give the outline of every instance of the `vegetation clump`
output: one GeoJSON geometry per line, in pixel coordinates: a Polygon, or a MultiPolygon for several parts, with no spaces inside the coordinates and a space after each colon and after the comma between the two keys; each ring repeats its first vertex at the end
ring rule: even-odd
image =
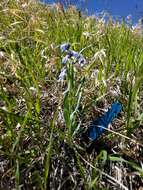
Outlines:
{"type": "Polygon", "coordinates": [[[62,6],[56,5],[46,5],[34,0],[30,1],[22,0],[1,0],[0,5],[0,189],[8,190],[15,189],[31,190],[32,189],[105,189],[132,189],[137,190],[143,188],[143,170],[142,166],[143,158],[143,96],[143,40],[141,27],[138,25],[134,28],[123,23],[116,22],[111,19],[105,23],[104,19],[91,16],[82,15],[75,7],[69,7],[66,11],[62,6]],[[87,151],[86,146],[81,137],[83,133],[89,126],[91,121],[101,116],[116,100],[122,104],[122,111],[118,116],[110,125],[104,134],[96,141],[90,154],[87,151]],[[60,47],[64,43],[70,44],[73,53],[63,65],[61,61],[66,57],[66,52],[61,52],[60,47]],[[73,56],[79,54],[81,58],[86,62],[81,66],[73,56]],[[66,74],[62,80],[58,80],[63,69],[66,74]]]}

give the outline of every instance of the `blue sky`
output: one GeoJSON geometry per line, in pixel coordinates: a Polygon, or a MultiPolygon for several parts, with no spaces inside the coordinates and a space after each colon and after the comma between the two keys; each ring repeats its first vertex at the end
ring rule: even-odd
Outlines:
{"type": "Polygon", "coordinates": [[[143,0],[94,0],[88,0],[87,7],[90,12],[93,13],[97,10],[98,11],[106,10],[113,15],[118,16],[120,15],[121,16],[125,17],[130,14],[131,14],[134,20],[140,18],[140,15],[143,10],[143,0]]]}
{"type": "MultiPolygon", "coordinates": [[[[134,23],[143,15],[143,0],[60,0],[66,2],[64,1],[72,2],[77,5],[81,8],[85,10],[87,7],[89,15],[90,14],[94,14],[98,12],[100,12],[104,10],[108,11],[109,13],[115,17],[126,17],[131,14],[132,15],[132,19],[134,23]],[[80,4],[81,1],[85,1],[86,6],[83,6],[81,2],[80,4]]],[[[56,2],[59,0],[42,0],[47,2],[49,3],[56,2]]]]}

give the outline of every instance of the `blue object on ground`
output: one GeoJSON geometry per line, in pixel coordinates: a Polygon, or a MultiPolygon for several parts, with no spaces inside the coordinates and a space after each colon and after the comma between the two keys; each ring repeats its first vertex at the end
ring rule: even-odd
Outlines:
{"type": "Polygon", "coordinates": [[[109,108],[108,110],[105,114],[96,120],[93,121],[90,125],[86,132],[86,136],[93,141],[97,140],[105,131],[108,126],[118,114],[119,113],[121,112],[122,106],[119,102],[114,102],[111,106],[110,110],[109,108]]]}

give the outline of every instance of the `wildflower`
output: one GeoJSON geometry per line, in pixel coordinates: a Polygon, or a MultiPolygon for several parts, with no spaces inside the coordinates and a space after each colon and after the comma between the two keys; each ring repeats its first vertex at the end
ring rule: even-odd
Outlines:
{"type": "Polygon", "coordinates": [[[83,55],[73,50],[69,50],[70,46],[70,44],[69,43],[65,43],[60,46],[61,52],[66,52],[67,54],[64,58],[63,56],[62,63],[62,64],[66,64],[69,60],[71,58],[75,59],[75,62],[79,62],[78,63],[81,67],[85,65],[87,62],[85,58],[84,59],[83,55]]]}
{"type": "Polygon", "coordinates": [[[66,64],[69,60],[70,56],[69,55],[65,55],[67,56],[63,57],[62,62],[62,64],[66,64]]]}
{"type": "Polygon", "coordinates": [[[58,82],[59,81],[63,81],[66,75],[67,74],[66,69],[67,68],[63,67],[59,76],[58,82]]]}
{"type": "Polygon", "coordinates": [[[74,59],[78,59],[79,55],[79,53],[75,51],[71,50],[73,51],[69,51],[69,53],[68,53],[70,56],[76,58],[74,59]]]}
{"type": "Polygon", "coordinates": [[[61,45],[60,48],[61,52],[66,52],[68,49],[69,51],[70,45],[69,43],[65,43],[61,45]]]}
{"type": "Polygon", "coordinates": [[[87,65],[87,63],[86,59],[82,56],[80,56],[80,58],[78,59],[78,63],[82,68],[86,63],[87,65]]]}
{"type": "MultiPolygon", "coordinates": [[[[82,67],[88,62],[86,60],[83,56],[83,55],[73,50],[69,50],[70,46],[70,44],[69,43],[65,43],[60,46],[61,52],[66,52],[66,54],[62,59],[62,64],[65,65],[66,65],[67,62],[72,63],[78,63],[79,66],[82,67]]],[[[58,81],[63,81],[65,76],[66,76],[66,73],[67,71],[65,67],[63,69],[62,67],[61,73],[60,73],[58,81]]]]}

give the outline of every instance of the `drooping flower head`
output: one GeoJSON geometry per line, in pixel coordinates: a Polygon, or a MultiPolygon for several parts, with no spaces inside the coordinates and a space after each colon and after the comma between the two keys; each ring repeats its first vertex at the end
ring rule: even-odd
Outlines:
{"type": "Polygon", "coordinates": [[[76,59],[80,58],[79,57],[79,53],[75,51],[72,50],[67,53],[70,55],[70,56],[75,58],[76,59]]]}
{"type": "Polygon", "coordinates": [[[82,67],[87,64],[87,62],[85,58],[81,55],[79,59],[78,60],[78,64],[82,67]]]}
{"type": "Polygon", "coordinates": [[[62,53],[68,51],[70,47],[70,44],[69,43],[65,43],[61,45],[60,44],[60,49],[62,53]]]}
{"type": "Polygon", "coordinates": [[[66,55],[66,56],[62,58],[62,64],[65,65],[69,60],[70,56],[68,55],[66,55]]]}

